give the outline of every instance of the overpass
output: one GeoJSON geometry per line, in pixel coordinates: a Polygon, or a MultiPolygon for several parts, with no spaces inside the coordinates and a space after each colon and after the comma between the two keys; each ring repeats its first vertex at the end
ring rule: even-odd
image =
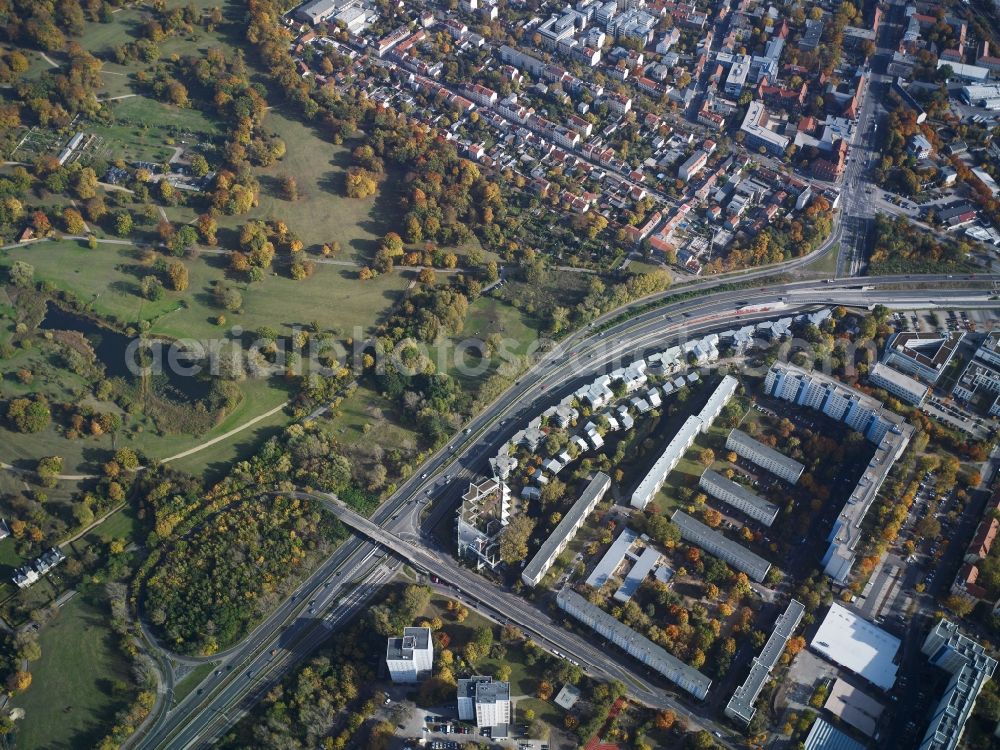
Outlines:
{"type": "MultiPolygon", "coordinates": [[[[538,643],[562,654],[591,675],[598,675],[604,679],[621,681],[633,699],[657,709],[669,708],[685,719],[691,728],[713,731],[729,731],[710,720],[706,709],[690,707],[675,696],[640,676],[636,661],[617,649],[609,650],[591,643],[576,633],[566,629],[560,621],[553,620],[545,610],[497,586],[485,578],[462,566],[447,553],[440,554],[402,539],[352,510],[332,495],[296,492],[297,497],[318,499],[340,520],[359,534],[401,556],[411,566],[433,575],[455,588],[453,597],[479,608],[489,610],[495,620],[516,625],[538,643]]],[[[730,748],[728,741],[716,738],[719,743],[730,748]]]]}

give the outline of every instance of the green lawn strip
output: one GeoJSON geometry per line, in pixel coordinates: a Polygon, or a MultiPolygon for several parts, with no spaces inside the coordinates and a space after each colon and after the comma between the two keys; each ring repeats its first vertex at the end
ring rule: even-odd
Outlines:
{"type": "Polygon", "coordinates": [[[562,729],[563,711],[557,706],[550,702],[531,697],[532,698],[523,698],[516,701],[514,722],[517,724],[522,723],[527,723],[523,713],[529,709],[535,711],[535,720],[540,720],[553,728],[562,729]]]}
{"type": "Polygon", "coordinates": [[[416,437],[413,432],[399,425],[398,415],[390,402],[365,384],[360,384],[329,416],[334,422],[334,434],[339,441],[346,445],[357,445],[374,441],[385,450],[396,448],[412,450],[416,447],[416,437]]]}
{"type": "Polygon", "coordinates": [[[115,649],[116,637],[106,625],[107,615],[78,594],[62,607],[58,616],[41,630],[39,639],[43,657],[29,666],[34,679],[29,690],[13,699],[13,706],[25,709],[25,718],[18,723],[18,749],[24,750],[60,748],[95,747],[114,721],[115,714],[133,697],[130,690],[120,688],[128,682],[129,668],[127,662],[115,649]]]}
{"type": "Polygon", "coordinates": [[[290,423],[290,417],[282,410],[227,439],[214,444],[188,456],[171,462],[170,466],[176,469],[190,474],[203,476],[207,484],[219,480],[231,470],[233,463],[250,458],[269,437],[279,434],[290,423]]]}
{"type": "Polygon", "coordinates": [[[100,524],[89,531],[81,540],[90,545],[98,544],[103,545],[114,539],[134,539],[137,532],[140,528],[141,524],[132,507],[125,506],[109,516],[100,524]]]}
{"type": "Polygon", "coordinates": [[[201,683],[203,679],[209,675],[215,667],[215,663],[210,663],[212,662],[199,665],[186,675],[175,685],[173,695],[173,705],[176,706],[181,702],[201,683]]]}
{"type": "Polygon", "coordinates": [[[0,541],[0,567],[7,569],[11,569],[19,567],[24,564],[25,560],[17,552],[15,548],[15,539],[12,537],[8,537],[0,541]]]}

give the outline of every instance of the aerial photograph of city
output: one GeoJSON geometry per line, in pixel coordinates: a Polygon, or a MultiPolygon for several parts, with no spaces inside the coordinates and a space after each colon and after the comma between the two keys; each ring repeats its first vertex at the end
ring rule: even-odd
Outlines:
{"type": "Polygon", "coordinates": [[[1000,750],[1000,0],[0,0],[0,750],[1000,750]]]}

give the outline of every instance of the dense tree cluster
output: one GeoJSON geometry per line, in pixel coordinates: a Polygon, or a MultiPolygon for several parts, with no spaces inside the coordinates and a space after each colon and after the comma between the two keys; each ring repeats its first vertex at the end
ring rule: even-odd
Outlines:
{"type": "Polygon", "coordinates": [[[914,225],[902,216],[891,218],[877,214],[875,221],[875,232],[874,243],[869,261],[872,273],[900,273],[937,272],[966,269],[971,248],[967,243],[961,240],[945,240],[914,225]]]}
{"type": "Polygon", "coordinates": [[[208,520],[188,537],[176,540],[164,556],[161,564],[146,582],[144,608],[150,622],[171,646],[187,653],[210,654],[240,638],[255,619],[272,608],[282,596],[283,584],[306,570],[310,560],[329,552],[331,544],[339,541],[346,535],[341,525],[322,510],[319,502],[278,495],[239,501],[208,520]]]}

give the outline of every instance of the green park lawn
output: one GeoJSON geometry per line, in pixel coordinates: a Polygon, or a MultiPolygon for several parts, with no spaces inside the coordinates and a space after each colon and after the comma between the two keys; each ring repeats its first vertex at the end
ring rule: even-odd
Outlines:
{"type": "Polygon", "coordinates": [[[28,691],[14,698],[13,705],[25,709],[25,717],[18,725],[17,744],[18,750],[70,750],[74,748],[95,747],[113,722],[115,714],[131,699],[131,692],[115,695],[115,683],[128,684],[128,664],[116,650],[116,637],[107,626],[107,614],[77,595],[61,608],[59,615],[41,631],[39,639],[43,657],[29,666],[34,679],[28,691]]]}
{"type": "Polygon", "coordinates": [[[300,282],[275,274],[252,286],[228,280],[225,256],[208,253],[193,261],[187,261],[191,284],[185,292],[167,291],[161,300],[152,302],[139,296],[139,280],[152,271],[138,260],[138,249],[129,245],[101,243],[93,251],[80,241],[62,240],[12,248],[0,256],[0,267],[8,267],[18,259],[34,265],[37,279],[48,281],[61,290],[71,291],[99,316],[133,323],[142,320],[151,322],[150,334],[169,337],[208,339],[220,336],[225,330],[214,323],[221,311],[211,296],[213,281],[239,288],[245,305],[240,313],[225,313],[228,323],[251,331],[266,325],[285,330],[318,321],[325,330],[340,330],[345,336],[352,336],[356,325],[366,334],[390,306],[394,304],[410,282],[406,272],[393,272],[366,282],[357,281],[355,272],[342,266],[318,264],[314,275],[300,282]]]}
{"type": "Polygon", "coordinates": [[[350,149],[358,144],[333,145],[312,126],[302,123],[277,107],[269,111],[262,124],[264,131],[273,132],[286,143],[287,151],[283,159],[271,166],[257,171],[261,184],[260,204],[253,214],[262,218],[281,218],[301,238],[307,250],[316,249],[324,243],[339,241],[342,251],[337,260],[353,260],[364,263],[372,258],[378,247],[378,240],[389,231],[400,229],[394,209],[396,203],[395,182],[391,177],[384,180],[377,195],[369,199],[357,200],[344,197],[344,182],[347,168],[351,165],[350,149]],[[279,197],[279,179],[287,174],[296,178],[299,200],[289,201],[279,197]]]}
{"type": "Polygon", "coordinates": [[[368,386],[361,384],[329,415],[334,424],[334,434],[338,441],[347,446],[356,446],[366,443],[375,442],[387,451],[396,448],[407,450],[415,448],[415,439],[412,432],[398,425],[398,417],[392,404],[386,399],[368,386]]]}
{"type": "MultiPolygon", "coordinates": [[[[69,441],[51,426],[40,432],[31,434],[15,433],[0,423],[0,445],[5,446],[1,460],[23,468],[31,468],[40,456],[58,455],[64,459],[63,473],[98,473],[108,453],[116,447],[130,446],[155,460],[171,457],[223,434],[283,403],[288,398],[285,389],[262,380],[248,380],[238,384],[245,395],[239,405],[217,425],[202,435],[171,434],[155,435],[150,419],[142,417],[127,423],[116,440],[110,435],[88,436],[69,441]],[[142,432],[135,430],[136,425],[142,427],[142,432]]],[[[281,410],[229,438],[174,462],[176,468],[197,474],[209,466],[247,457],[260,440],[287,425],[291,417],[281,410]]]]}
{"type": "MultiPolygon", "coordinates": [[[[179,146],[182,139],[191,144],[199,139],[214,136],[219,132],[214,121],[194,108],[183,108],[159,102],[140,95],[108,103],[112,120],[111,124],[88,124],[85,132],[97,134],[103,140],[95,154],[112,161],[121,159],[128,163],[140,160],[161,163],[167,162],[175,150],[169,141],[175,141],[179,146]],[[186,139],[183,134],[191,134],[186,139]]],[[[121,76],[114,76],[117,83],[125,79],[121,76]]]]}

